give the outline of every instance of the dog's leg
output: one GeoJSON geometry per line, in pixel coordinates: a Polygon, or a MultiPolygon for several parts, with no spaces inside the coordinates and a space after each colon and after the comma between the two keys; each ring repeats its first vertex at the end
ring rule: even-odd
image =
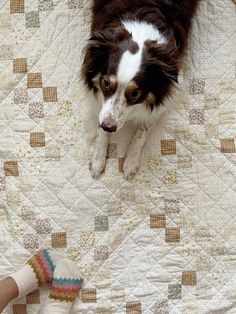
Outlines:
{"type": "Polygon", "coordinates": [[[107,156],[107,152],[109,140],[109,134],[106,132],[101,128],[99,128],[97,134],[97,136],[94,150],[92,156],[90,164],[90,168],[92,176],[92,177],[97,178],[102,174],[105,168],[107,156]]]}
{"type": "Polygon", "coordinates": [[[139,169],[142,150],[147,139],[151,125],[152,124],[142,124],[137,130],[132,141],[128,150],[126,156],[123,169],[125,179],[130,180],[134,177],[138,170],[139,169]]]}

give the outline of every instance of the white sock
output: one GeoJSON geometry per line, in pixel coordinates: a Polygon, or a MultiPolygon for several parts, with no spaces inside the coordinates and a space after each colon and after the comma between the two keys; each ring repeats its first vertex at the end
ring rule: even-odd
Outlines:
{"type": "Polygon", "coordinates": [[[76,263],[68,259],[61,259],[58,263],[55,269],[53,276],[52,289],[50,295],[44,308],[42,312],[44,314],[65,314],[70,313],[73,303],[81,287],[83,280],[76,263]]]}
{"type": "Polygon", "coordinates": [[[30,259],[27,262],[21,269],[10,275],[15,281],[18,287],[19,292],[18,299],[30,293],[35,290],[40,286],[44,284],[52,282],[53,274],[56,264],[63,256],[55,251],[49,250],[43,250],[36,254],[30,259]]]}

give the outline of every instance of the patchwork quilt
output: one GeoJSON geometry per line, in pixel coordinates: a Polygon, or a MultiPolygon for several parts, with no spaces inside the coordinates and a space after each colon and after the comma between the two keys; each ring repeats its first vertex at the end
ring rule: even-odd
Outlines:
{"type": "MultiPolygon", "coordinates": [[[[88,169],[90,149],[85,139],[83,112],[85,104],[85,94],[79,75],[82,58],[82,49],[89,34],[91,1],[83,0],[0,0],[0,277],[3,278],[23,265],[32,254],[41,248],[50,247],[63,253],[77,263],[85,279],[85,284],[73,308],[73,313],[128,314],[179,314],[236,313],[236,76],[236,15],[234,2],[230,0],[202,0],[199,10],[194,22],[188,53],[185,59],[180,85],[184,95],[176,99],[176,106],[164,116],[150,137],[145,148],[141,170],[132,182],[124,181],[122,169],[126,149],[133,131],[129,126],[112,138],[109,149],[106,173],[98,180],[92,179],[88,169]]],[[[14,301],[3,313],[25,314],[39,312],[48,295],[48,288],[35,291],[22,299],[14,301]]]]}

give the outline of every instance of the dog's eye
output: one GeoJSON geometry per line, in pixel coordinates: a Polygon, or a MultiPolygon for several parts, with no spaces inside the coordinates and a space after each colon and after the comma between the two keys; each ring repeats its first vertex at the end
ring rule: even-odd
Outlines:
{"type": "Polygon", "coordinates": [[[137,98],[139,94],[138,91],[133,91],[131,94],[131,98],[137,98]]]}
{"type": "Polygon", "coordinates": [[[129,97],[131,102],[133,103],[135,102],[139,100],[137,99],[139,99],[141,95],[141,91],[137,89],[138,90],[134,90],[130,92],[129,97]]]}
{"type": "Polygon", "coordinates": [[[110,83],[109,79],[105,78],[103,78],[102,83],[102,87],[105,89],[109,89],[110,85],[110,83]]]}

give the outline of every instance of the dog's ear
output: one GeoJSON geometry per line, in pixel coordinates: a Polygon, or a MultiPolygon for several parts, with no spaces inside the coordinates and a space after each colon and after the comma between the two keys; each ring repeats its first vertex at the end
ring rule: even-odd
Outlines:
{"type": "Polygon", "coordinates": [[[122,42],[126,40],[130,35],[126,30],[120,27],[110,29],[106,29],[100,32],[97,31],[93,32],[91,36],[85,49],[85,56],[84,61],[82,67],[82,74],[85,81],[90,88],[95,88],[94,79],[98,74],[106,74],[108,66],[109,59],[109,55],[110,51],[113,54],[117,52],[117,45],[122,42]]]}
{"type": "Polygon", "coordinates": [[[96,31],[93,33],[89,41],[92,44],[96,46],[102,46],[113,47],[121,42],[126,40],[131,36],[129,32],[123,28],[121,27],[117,27],[113,28],[108,28],[100,32],[96,31]]]}
{"type": "Polygon", "coordinates": [[[108,60],[108,47],[105,45],[101,45],[100,43],[100,39],[94,38],[96,37],[91,37],[86,47],[85,48],[85,55],[84,60],[82,66],[82,74],[83,78],[90,89],[95,89],[95,87],[94,78],[100,74],[105,73],[106,71],[108,60]]]}
{"type": "Polygon", "coordinates": [[[145,42],[145,49],[146,61],[148,64],[152,64],[157,66],[169,80],[173,81],[177,83],[178,83],[179,62],[178,55],[178,50],[175,44],[173,42],[172,44],[168,43],[159,43],[155,41],[149,41],[149,40],[145,42]]]}

